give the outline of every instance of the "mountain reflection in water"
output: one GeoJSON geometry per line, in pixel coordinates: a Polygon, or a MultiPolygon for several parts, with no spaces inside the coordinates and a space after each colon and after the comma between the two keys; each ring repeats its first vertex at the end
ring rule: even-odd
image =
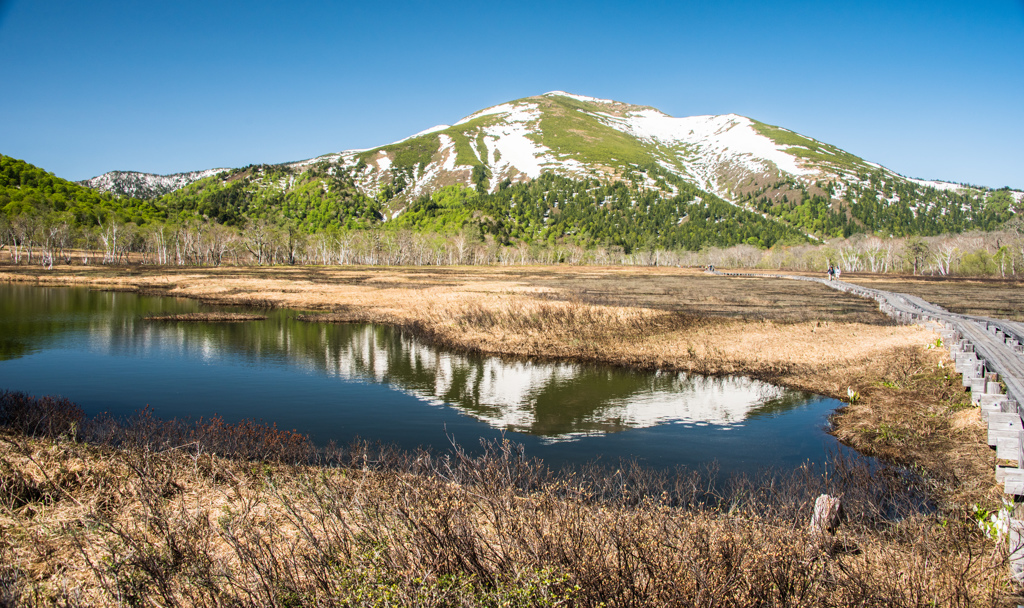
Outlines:
{"type": "Polygon", "coordinates": [[[495,428],[541,436],[552,441],[676,422],[735,425],[760,412],[777,412],[806,403],[812,396],[743,377],[716,378],[644,372],[566,362],[509,361],[504,359],[439,352],[397,332],[364,326],[348,326],[338,333],[346,333],[342,348],[327,355],[325,370],[350,379],[373,378],[437,405],[449,404],[495,428]]]}

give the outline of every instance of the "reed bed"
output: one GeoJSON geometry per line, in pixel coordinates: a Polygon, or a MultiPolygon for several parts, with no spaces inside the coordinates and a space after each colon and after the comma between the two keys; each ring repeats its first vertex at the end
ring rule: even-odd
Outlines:
{"type": "Polygon", "coordinates": [[[901,463],[927,471],[935,492],[964,507],[973,503],[994,503],[1003,492],[993,473],[997,460],[987,441],[987,425],[963,388],[960,377],[940,350],[916,347],[894,349],[881,368],[852,382],[856,403],[837,411],[833,416],[833,432],[840,441],[865,453],[893,462],[901,463]]]}
{"type": "Polygon", "coordinates": [[[204,439],[173,445],[196,436],[207,423],[164,422],[145,415],[126,421],[104,441],[82,441],[95,430],[68,404],[51,404],[48,426],[31,417],[21,423],[26,395],[7,393],[0,396],[3,427],[0,437],[0,598],[8,605],[296,606],[301,605],[389,606],[1011,606],[1015,589],[1008,581],[1005,545],[990,541],[967,514],[946,512],[929,502],[921,479],[907,470],[836,457],[828,466],[725,480],[708,471],[654,471],[625,462],[616,467],[552,471],[508,441],[489,443],[474,457],[455,445],[448,453],[402,453],[369,444],[295,451],[292,444],[256,455],[230,448],[240,435],[278,436],[280,431],[253,423],[229,430],[221,423],[204,439]],[[814,499],[821,493],[843,496],[845,519],[834,536],[815,535],[808,526],[814,499]]]}
{"type": "Polygon", "coordinates": [[[197,312],[193,313],[187,313],[164,315],[148,315],[143,318],[148,321],[165,322],[206,322],[227,323],[257,321],[267,319],[266,315],[243,313],[219,312],[197,312]]]}
{"type": "Polygon", "coordinates": [[[595,361],[642,369],[691,372],[709,375],[741,374],[825,394],[842,396],[851,378],[860,378],[865,369],[894,349],[925,345],[933,334],[920,328],[821,321],[793,322],[743,320],[652,308],[596,304],[577,299],[553,300],[526,294],[485,295],[472,300],[441,296],[420,301],[416,320],[404,324],[426,339],[449,348],[501,355],[595,361]]]}

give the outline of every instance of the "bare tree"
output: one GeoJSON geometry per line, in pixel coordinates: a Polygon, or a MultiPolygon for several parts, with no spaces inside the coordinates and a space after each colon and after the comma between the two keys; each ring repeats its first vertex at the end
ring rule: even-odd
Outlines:
{"type": "Polygon", "coordinates": [[[452,251],[454,255],[454,261],[448,262],[451,264],[463,264],[465,261],[467,249],[467,238],[464,232],[460,232],[452,238],[451,242],[452,246],[452,251]]]}
{"type": "Polygon", "coordinates": [[[113,264],[129,264],[131,260],[130,256],[132,252],[141,251],[144,240],[137,227],[134,223],[128,223],[121,226],[119,236],[116,242],[115,256],[113,264]]]}
{"type": "Polygon", "coordinates": [[[12,260],[14,264],[20,264],[23,255],[27,255],[27,260],[30,265],[32,261],[32,240],[36,225],[35,218],[26,214],[22,214],[12,218],[8,227],[12,249],[12,260]]]}
{"type": "Polygon", "coordinates": [[[271,228],[268,223],[263,218],[255,220],[251,220],[246,226],[243,233],[243,244],[255,260],[257,265],[263,265],[270,260],[273,244],[273,237],[271,228]]]}
{"type": "Polygon", "coordinates": [[[940,274],[944,276],[951,274],[952,269],[962,256],[962,251],[960,245],[960,238],[954,239],[946,239],[937,246],[934,255],[938,269],[940,274]]]}
{"type": "Polygon", "coordinates": [[[150,244],[150,248],[155,256],[154,262],[159,265],[167,265],[170,263],[168,239],[173,240],[175,230],[166,224],[158,224],[149,228],[148,237],[150,244]]]}
{"type": "Polygon", "coordinates": [[[330,264],[335,244],[335,239],[332,234],[325,232],[318,232],[310,236],[310,247],[313,264],[326,265],[330,264]]]}
{"type": "Polygon", "coordinates": [[[121,225],[113,215],[105,223],[100,221],[98,236],[104,248],[103,264],[109,264],[115,263],[115,256],[118,249],[118,241],[120,237],[121,225]]]}
{"type": "Polygon", "coordinates": [[[861,258],[865,261],[870,272],[875,273],[879,272],[882,266],[884,261],[885,243],[879,238],[874,235],[863,240],[858,244],[861,252],[861,258]]]}
{"type": "Polygon", "coordinates": [[[350,231],[339,235],[336,240],[337,255],[336,262],[340,265],[352,263],[354,236],[350,231]]]}
{"type": "Polygon", "coordinates": [[[847,271],[856,272],[860,270],[862,261],[860,253],[856,248],[849,244],[845,244],[837,249],[837,253],[838,261],[842,269],[847,271]]]}
{"type": "Polygon", "coordinates": [[[1020,260],[1024,265],[1024,216],[1018,215],[1006,223],[1004,227],[1010,234],[1008,247],[1012,250],[1011,261],[1011,271],[1016,277],[1016,260],[1020,260]]]}
{"type": "Polygon", "coordinates": [[[7,248],[10,241],[10,222],[6,215],[0,213],[0,254],[7,248]]]}
{"type": "Polygon", "coordinates": [[[52,270],[55,258],[62,254],[67,246],[70,235],[70,222],[66,215],[60,214],[52,214],[39,224],[39,240],[41,247],[41,264],[52,270]]]}
{"type": "Polygon", "coordinates": [[[81,257],[83,265],[88,265],[90,261],[94,246],[96,242],[96,234],[94,229],[89,226],[81,226],[77,232],[78,234],[76,241],[76,245],[81,249],[81,257]]]}
{"type": "Polygon", "coordinates": [[[206,220],[203,222],[206,224],[202,242],[204,263],[218,266],[222,264],[225,256],[230,250],[236,238],[235,232],[229,228],[212,220],[206,220]]]}

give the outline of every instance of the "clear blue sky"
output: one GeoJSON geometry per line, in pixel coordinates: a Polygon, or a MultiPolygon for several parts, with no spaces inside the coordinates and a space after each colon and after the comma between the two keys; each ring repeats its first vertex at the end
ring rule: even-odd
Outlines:
{"type": "Polygon", "coordinates": [[[71,180],[84,179],[115,169],[160,173],[297,160],[329,152],[380,145],[501,102],[557,89],[651,106],[676,116],[735,112],[817,138],[912,177],[1024,188],[1024,0],[900,2],[532,2],[219,2],[214,0],[63,2],[0,0],[0,117],[0,153],[23,159],[71,180]]]}

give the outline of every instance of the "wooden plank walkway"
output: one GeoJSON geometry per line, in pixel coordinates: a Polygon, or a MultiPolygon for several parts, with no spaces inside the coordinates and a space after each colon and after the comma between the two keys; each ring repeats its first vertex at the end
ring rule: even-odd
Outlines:
{"type": "MultiPolygon", "coordinates": [[[[917,296],[890,292],[864,287],[836,280],[785,274],[725,273],[711,271],[715,274],[729,276],[768,277],[817,282],[847,293],[876,300],[881,310],[903,324],[915,323],[929,326],[938,331],[949,350],[966,389],[971,392],[972,402],[980,407],[982,417],[988,422],[988,444],[996,449],[997,459],[1013,461],[1014,465],[996,465],[994,472],[997,482],[1003,484],[1004,492],[1015,497],[1024,497],[1024,391],[1024,323],[977,316],[952,313],[917,296]]],[[[1024,520],[1009,519],[1012,575],[1024,582],[1024,520]]]]}

